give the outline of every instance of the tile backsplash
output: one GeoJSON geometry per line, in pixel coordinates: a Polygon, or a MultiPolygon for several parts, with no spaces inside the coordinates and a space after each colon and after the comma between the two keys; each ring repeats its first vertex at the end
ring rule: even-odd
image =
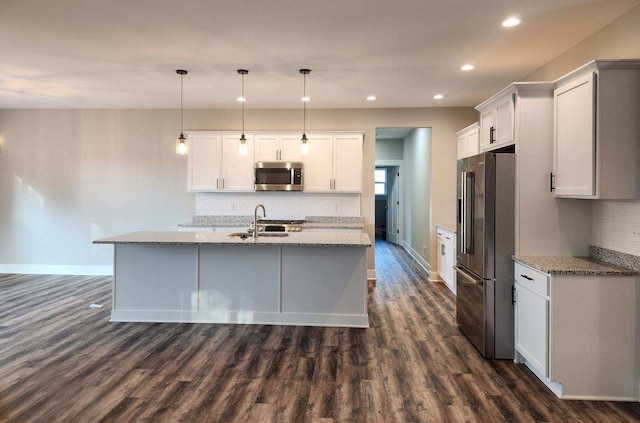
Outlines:
{"type": "Polygon", "coordinates": [[[268,218],[277,219],[303,219],[307,216],[361,216],[360,194],[317,194],[286,192],[260,192],[250,193],[196,193],[196,215],[253,215],[256,204],[261,204],[265,206],[268,218]]]}
{"type": "Polygon", "coordinates": [[[640,256],[640,201],[599,201],[593,201],[592,210],[592,244],[601,247],[637,256],[640,256]]]}

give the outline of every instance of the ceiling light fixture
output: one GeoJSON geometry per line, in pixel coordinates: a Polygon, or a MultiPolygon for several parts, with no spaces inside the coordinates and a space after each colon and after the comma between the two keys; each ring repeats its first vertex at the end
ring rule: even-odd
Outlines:
{"type": "Polygon", "coordinates": [[[437,94],[433,96],[434,99],[439,100],[444,98],[444,95],[440,94],[437,94]]]}
{"type": "Polygon", "coordinates": [[[502,24],[503,27],[513,27],[518,25],[521,23],[521,19],[516,17],[510,17],[503,21],[502,24]]]}
{"type": "Polygon", "coordinates": [[[312,71],[308,69],[300,69],[299,71],[303,76],[303,96],[301,99],[303,102],[303,134],[301,140],[301,153],[304,155],[308,154],[309,150],[308,140],[306,134],[306,103],[311,99],[306,96],[306,76],[312,71]]]}
{"type": "Polygon", "coordinates": [[[242,155],[247,155],[248,149],[246,142],[247,140],[244,133],[244,107],[246,100],[244,93],[244,76],[250,72],[245,69],[238,69],[237,73],[241,75],[242,83],[241,96],[236,99],[242,102],[242,134],[239,140],[240,142],[238,148],[238,152],[242,155]]]}
{"type": "Polygon", "coordinates": [[[466,64],[459,68],[463,71],[469,71],[474,69],[474,65],[470,64],[466,64]]]}
{"type": "Polygon", "coordinates": [[[371,95],[367,97],[366,100],[371,101],[375,101],[377,97],[375,96],[371,95]]]}
{"type": "Polygon", "coordinates": [[[186,139],[183,133],[183,77],[189,72],[186,70],[179,69],[175,71],[180,77],[181,82],[180,87],[180,129],[181,127],[179,138],[178,136],[176,147],[176,153],[182,155],[187,154],[188,150],[186,143],[186,139]]]}

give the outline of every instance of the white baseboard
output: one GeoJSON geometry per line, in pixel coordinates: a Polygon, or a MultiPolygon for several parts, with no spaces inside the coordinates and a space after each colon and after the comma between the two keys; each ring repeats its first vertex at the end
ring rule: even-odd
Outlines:
{"type": "Polygon", "coordinates": [[[405,250],[410,254],[423,269],[427,272],[429,280],[431,280],[431,277],[430,266],[422,256],[416,251],[412,249],[410,245],[403,241],[402,245],[405,250]]]}
{"type": "Polygon", "coordinates": [[[0,264],[0,273],[9,274],[35,274],[58,275],[96,275],[113,276],[113,266],[111,265],[106,266],[90,265],[46,265],[4,264],[0,264]]]}
{"type": "Polygon", "coordinates": [[[369,281],[373,281],[377,280],[376,270],[374,269],[367,269],[367,280],[369,281]]]}

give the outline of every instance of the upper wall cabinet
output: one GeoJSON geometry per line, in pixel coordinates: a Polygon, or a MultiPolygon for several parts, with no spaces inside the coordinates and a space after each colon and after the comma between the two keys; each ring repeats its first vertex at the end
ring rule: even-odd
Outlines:
{"type": "Polygon", "coordinates": [[[480,151],[485,152],[506,146],[514,143],[515,125],[514,115],[515,105],[515,97],[516,93],[514,87],[510,86],[500,92],[476,107],[480,114],[480,151]]]}
{"type": "Polygon", "coordinates": [[[301,136],[298,134],[295,135],[291,134],[284,135],[276,134],[256,134],[255,139],[255,147],[256,151],[255,158],[256,161],[278,161],[301,162],[302,158],[300,143],[301,136]]]}
{"type": "Polygon", "coordinates": [[[457,151],[457,158],[461,159],[479,154],[479,138],[480,126],[477,122],[457,132],[456,134],[458,138],[457,151]]]}
{"type": "Polygon", "coordinates": [[[362,133],[339,133],[335,134],[308,134],[309,152],[304,157],[304,192],[348,192],[357,193],[362,191],[362,169],[363,137],[362,133]]]}
{"type": "Polygon", "coordinates": [[[189,145],[188,162],[188,190],[195,192],[235,192],[254,191],[254,161],[287,161],[304,163],[304,192],[342,193],[360,193],[362,188],[363,134],[359,132],[347,132],[307,133],[310,148],[306,156],[301,155],[300,133],[271,133],[267,132],[247,134],[247,150],[245,154],[239,153],[240,133],[230,132],[192,131],[186,133],[189,145]]]}
{"type": "Polygon", "coordinates": [[[253,165],[254,161],[253,150],[253,138],[248,134],[246,143],[247,147],[246,154],[239,154],[240,133],[191,132],[187,134],[189,146],[188,159],[188,190],[203,192],[228,191],[254,191],[254,184],[253,165]]]}
{"type": "Polygon", "coordinates": [[[592,61],[556,81],[554,93],[554,161],[553,188],[556,197],[599,199],[640,199],[640,60],[592,61]]]}

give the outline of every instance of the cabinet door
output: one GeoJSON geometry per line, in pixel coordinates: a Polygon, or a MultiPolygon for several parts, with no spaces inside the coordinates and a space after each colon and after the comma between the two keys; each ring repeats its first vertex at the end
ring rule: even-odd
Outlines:
{"type": "Polygon", "coordinates": [[[333,190],[341,192],[361,192],[362,186],[362,159],[363,139],[361,135],[335,135],[334,140],[333,179],[333,190]]]}
{"type": "Polygon", "coordinates": [[[221,135],[203,134],[197,135],[188,135],[188,191],[216,191],[220,189],[221,167],[221,135]]]}
{"type": "Polygon", "coordinates": [[[440,278],[445,282],[445,257],[446,255],[444,242],[442,237],[438,236],[437,241],[438,254],[437,255],[437,271],[440,278]]]}
{"type": "Polygon", "coordinates": [[[480,120],[481,131],[480,142],[480,151],[486,151],[492,148],[493,141],[495,134],[494,134],[496,123],[496,118],[495,109],[485,110],[481,115],[480,120]]]}
{"type": "Polygon", "coordinates": [[[280,140],[280,160],[284,161],[295,162],[302,162],[301,145],[301,134],[299,135],[290,135],[282,136],[280,140]]]}
{"type": "Polygon", "coordinates": [[[514,117],[514,98],[513,94],[510,94],[502,101],[496,105],[495,120],[495,126],[496,128],[494,138],[494,146],[510,144],[514,141],[515,126],[514,117]]]}
{"type": "Polygon", "coordinates": [[[252,136],[247,136],[246,147],[247,145],[247,154],[239,154],[239,139],[241,134],[237,134],[228,134],[223,137],[223,166],[222,189],[229,191],[254,191],[254,171],[253,166],[254,162],[253,157],[254,144],[252,136]]]}
{"type": "Polygon", "coordinates": [[[304,192],[328,192],[333,188],[332,169],[333,145],[331,135],[313,135],[309,137],[309,152],[304,157],[304,192]]]}
{"type": "Polygon", "coordinates": [[[595,196],[595,142],[594,119],[594,73],[589,73],[554,91],[554,108],[555,112],[554,121],[554,152],[555,196],[595,196]]]}
{"type": "Polygon", "coordinates": [[[444,247],[445,245],[444,254],[444,260],[443,264],[444,268],[444,279],[446,284],[451,291],[455,294],[456,292],[455,273],[454,268],[455,246],[455,237],[452,233],[444,232],[444,247]]]}
{"type": "Polygon", "coordinates": [[[457,159],[462,159],[468,157],[467,148],[467,137],[466,133],[459,135],[457,139],[457,159]]]}
{"type": "Polygon", "coordinates": [[[274,161],[278,160],[279,154],[279,135],[257,135],[255,138],[255,161],[274,161]]]}
{"type": "Polygon", "coordinates": [[[548,354],[549,346],[548,342],[549,308],[549,301],[545,298],[524,287],[518,283],[515,283],[516,294],[515,313],[515,349],[542,375],[549,377],[548,354]]]}
{"type": "Polygon", "coordinates": [[[475,127],[469,130],[465,139],[466,147],[465,146],[466,156],[464,157],[469,157],[477,155],[480,152],[479,147],[479,132],[480,130],[477,124],[475,127]]]}

